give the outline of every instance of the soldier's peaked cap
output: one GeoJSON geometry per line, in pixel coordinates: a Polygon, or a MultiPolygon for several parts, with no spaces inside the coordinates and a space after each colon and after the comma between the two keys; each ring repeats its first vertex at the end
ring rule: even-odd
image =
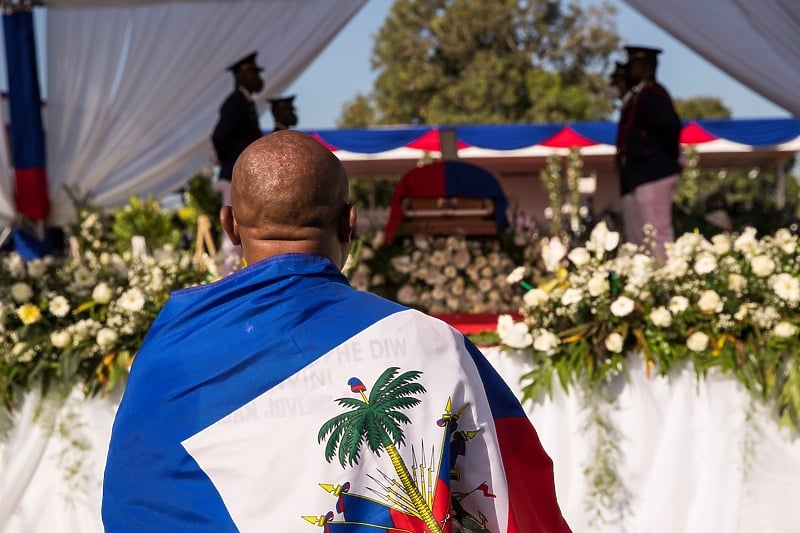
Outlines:
{"type": "Polygon", "coordinates": [[[227,67],[226,71],[227,70],[235,74],[241,71],[247,70],[251,70],[262,71],[263,67],[257,65],[256,60],[257,52],[253,52],[238,60],[234,63],[227,67]]]}
{"type": "Polygon", "coordinates": [[[640,59],[644,59],[655,60],[662,51],[661,49],[639,46],[626,46],[625,49],[628,55],[628,62],[640,59]]]}

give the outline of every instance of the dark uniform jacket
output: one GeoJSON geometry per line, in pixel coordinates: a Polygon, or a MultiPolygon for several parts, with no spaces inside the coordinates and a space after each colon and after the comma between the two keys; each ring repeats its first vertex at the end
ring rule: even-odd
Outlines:
{"type": "Polygon", "coordinates": [[[212,142],[218,158],[220,167],[219,179],[231,181],[232,169],[237,158],[248,145],[262,136],[262,132],[259,125],[259,120],[253,102],[249,101],[241,91],[237,89],[227,97],[220,109],[219,118],[212,134],[212,142]]]}
{"type": "Polygon", "coordinates": [[[617,161],[620,169],[621,187],[621,195],[629,194],[638,186],[679,173],[681,168],[678,160],[680,152],[679,143],[681,123],[668,92],[661,85],[654,81],[648,81],[634,88],[630,98],[621,110],[617,136],[617,161]]]}

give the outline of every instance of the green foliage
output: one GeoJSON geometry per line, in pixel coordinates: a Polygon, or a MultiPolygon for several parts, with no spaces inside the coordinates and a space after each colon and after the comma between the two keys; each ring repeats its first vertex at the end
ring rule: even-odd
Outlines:
{"type": "Polygon", "coordinates": [[[615,30],[615,9],[607,4],[585,9],[576,1],[548,0],[500,0],[489,2],[458,0],[397,0],[375,39],[371,66],[378,72],[372,95],[358,95],[345,110],[339,123],[347,126],[400,123],[411,124],[442,124],[525,122],[607,118],[613,108],[604,93],[606,73],[620,40],[615,30]]]}
{"type": "Polygon", "coordinates": [[[143,200],[136,196],[131,196],[127,205],[115,211],[112,216],[112,233],[114,237],[114,249],[120,253],[130,248],[132,236],[142,236],[151,248],[159,248],[169,244],[176,248],[180,239],[180,232],[174,221],[173,214],[163,210],[158,201],[151,197],[143,200]]]}
{"type": "Polygon", "coordinates": [[[718,97],[706,97],[698,96],[687,99],[675,99],[674,104],[678,115],[684,120],[709,119],[725,119],[731,117],[731,112],[718,97]]]}

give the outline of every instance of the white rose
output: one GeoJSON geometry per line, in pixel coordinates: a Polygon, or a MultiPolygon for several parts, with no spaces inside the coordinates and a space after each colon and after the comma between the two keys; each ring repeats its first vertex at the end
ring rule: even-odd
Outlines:
{"type": "Polygon", "coordinates": [[[496,332],[501,339],[505,337],[509,332],[513,326],[514,322],[513,317],[508,314],[502,314],[498,316],[498,320],[496,328],[496,332]]]}
{"type": "Polygon", "coordinates": [[[65,330],[59,330],[51,333],[50,338],[51,344],[56,348],[64,348],[69,344],[71,340],[71,336],[69,332],[65,330]]]}
{"type": "Polygon", "coordinates": [[[564,293],[561,298],[561,303],[566,306],[580,302],[582,299],[582,290],[575,288],[568,288],[564,293]]]}
{"type": "Polygon", "coordinates": [[[676,314],[680,313],[688,309],[689,305],[689,301],[686,297],[680,296],[675,296],[670,299],[668,307],[671,313],[676,314]]]}
{"type": "Polygon", "coordinates": [[[49,311],[55,316],[60,318],[66,316],[70,309],[70,305],[68,301],[64,296],[58,295],[53,298],[49,303],[49,311]]]}
{"type": "Polygon", "coordinates": [[[533,346],[535,350],[545,352],[555,349],[561,342],[558,336],[547,330],[538,330],[535,339],[533,339],[533,346]]]}
{"type": "Polygon", "coordinates": [[[514,284],[518,283],[523,280],[526,273],[526,269],[523,265],[515,268],[506,278],[506,281],[510,284],[514,284]]]}
{"type": "Polygon", "coordinates": [[[691,350],[697,352],[701,352],[706,350],[708,346],[709,341],[709,337],[705,333],[697,331],[691,334],[686,342],[687,347],[691,350]]]}
{"type": "Polygon", "coordinates": [[[621,296],[611,303],[610,309],[613,314],[618,317],[624,317],[628,315],[633,311],[634,307],[634,301],[626,296],[621,296]]]}
{"type": "Polygon", "coordinates": [[[11,293],[13,298],[16,302],[20,304],[28,302],[33,297],[33,292],[31,288],[27,283],[21,282],[16,282],[11,287],[11,293]]]}
{"type": "Polygon", "coordinates": [[[672,258],[668,260],[668,261],[664,268],[664,269],[669,276],[673,278],[683,277],[688,271],[689,267],[688,263],[684,259],[678,258],[672,258]]]}
{"type": "Polygon", "coordinates": [[[103,349],[110,347],[117,340],[118,336],[114,330],[105,327],[100,329],[97,333],[96,337],[96,341],[99,347],[103,349]]]}
{"type": "Polygon", "coordinates": [[[650,314],[649,317],[650,320],[655,326],[665,328],[669,327],[672,323],[672,316],[669,310],[663,306],[660,306],[653,309],[650,314]]]}
{"type": "Polygon", "coordinates": [[[794,303],[800,302],[800,282],[798,279],[787,273],[782,273],[771,278],[771,286],[776,295],[785,300],[794,303]]]}
{"type": "Polygon", "coordinates": [[[723,307],[722,301],[719,295],[713,290],[705,290],[701,295],[697,303],[697,304],[701,311],[709,313],[710,312],[715,312],[717,313],[721,311],[723,307]]]}
{"type": "Polygon", "coordinates": [[[594,274],[588,281],[586,286],[588,292],[590,296],[595,297],[599,296],[608,292],[610,288],[609,283],[607,276],[600,274],[594,274]]]}
{"type": "Polygon", "coordinates": [[[110,302],[113,297],[113,290],[105,282],[101,282],[96,285],[92,293],[92,299],[96,302],[100,304],[106,304],[110,302]]]}
{"type": "Polygon", "coordinates": [[[570,251],[568,255],[568,259],[577,267],[581,267],[585,265],[590,261],[591,257],[589,253],[585,248],[581,247],[577,247],[570,251]]]}
{"type": "Polygon", "coordinates": [[[532,337],[525,323],[517,322],[512,325],[511,327],[501,339],[504,344],[514,348],[520,349],[525,348],[531,345],[533,341],[532,337]]]}
{"type": "Polygon", "coordinates": [[[776,266],[774,262],[770,257],[763,255],[758,255],[760,256],[753,257],[751,261],[751,267],[754,275],[762,278],[771,275],[774,271],[776,266]]]}
{"type": "Polygon", "coordinates": [[[780,321],[775,325],[773,329],[773,333],[775,336],[787,338],[792,337],[797,333],[797,327],[793,324],[787,321],[780,321]]]}
{"type": "Polygon", "coordinates": [[[737,293],[741,293],[745,289],[747,285],[747,281],[745,277],[739,274],[733,273],[728,275],[728,288],[737,293]]]}
{"type": "Polygon", "coordinates": [[[540,289],[535,288],[526,292],[523,297],[523,300],[526,305],[530,307],[538,307],[549,301],[549,297],[548,293],[540,289]]]}
{"type": "Polygon", "coordinates": [[[725,234],[715,234],[711,239],[712,244],[712,248],[715,254],[719,256],[723,255],[729,252],[731,247],[729,235],[725,234]]]}
{"type": "Polygon", "coordinates": [[[717,267],[717,262],[714,256],[709,253],[703,252],[697,255],[695,260],[694,267],[695,272],[701,275],[709,274],[714,271],[717,267]]]}
{"type": "Polygon", "coordinates": [[[621,334],[616,332],[613,332],[606,337],[605,342],[605,347],[611,352],[615,353],[619,353],[623,350],[624,340],[621,334]]]}

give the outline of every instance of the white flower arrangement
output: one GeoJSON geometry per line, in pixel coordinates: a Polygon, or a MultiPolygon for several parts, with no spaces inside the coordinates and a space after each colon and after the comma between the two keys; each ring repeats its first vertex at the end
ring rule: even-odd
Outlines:
{"type": "Polygon", "coordinates": [[[602,222],[597,225],[584,245],[565,252],[557,246],[547,266],[553,275],[522,296],[522,318],[500,341],[516,350],[523,335],[518,324],[526,324],[532,340],[529,348],[535,365],[523,392],[531,399],[551,390],[552,377],[556,374],[564,387],[580,382],[597,383],[625,371],[626,356],[634,352],[645,359],[647,373],[668,373],[673,366],[688,360],[700,375],[714,366],[737,377],[745,387],[764,400],[773,403],[779,422],[800,432],[800,258],[797,253],[799,236],[786,228],[760,238],[752,227],[738,234],[719,234],[708,240],[698,233],[686,233],[667,245],[665,262],[657,264],[648,253],[626,243],[619,244],[619,236],[602,222]]]}

